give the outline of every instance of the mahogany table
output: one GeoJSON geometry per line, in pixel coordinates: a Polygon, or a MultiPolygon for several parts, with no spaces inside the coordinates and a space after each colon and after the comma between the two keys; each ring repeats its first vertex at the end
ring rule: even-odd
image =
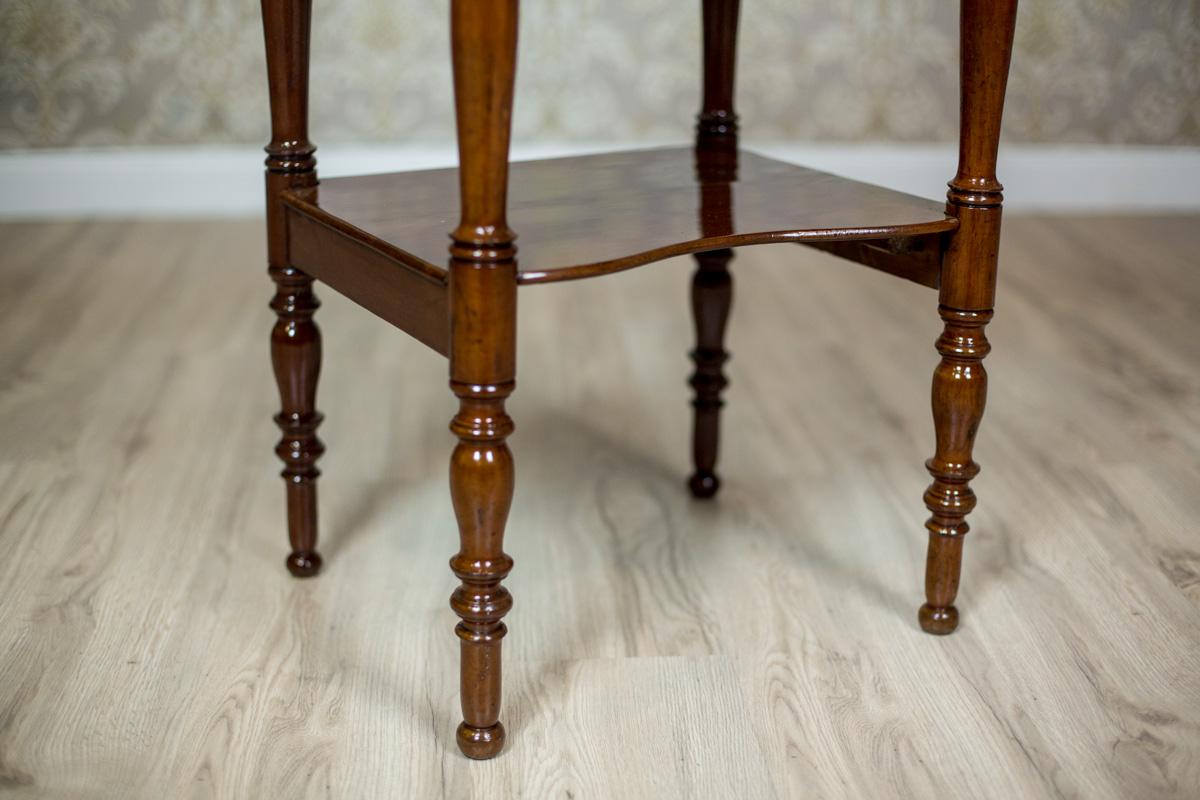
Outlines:
{"type": "Polygon", "coordinates": [[[446,357],[458,409],[449,426],[458,440],[450,459],[450,492],[459,527],[460,548],[449,564],[461,583],[451,597],[461,648],[461,722],[456,738],[470,758],[489,758],[501,751],[501,645],[512,600],[502,583],[514,563],[501,547],[514,486],[513,458],[505,441],[515,427],[504,406],[514,387],[518,288],[602,276],[682,254],[696,254],[692,299],[695,320],[693,473],[687,484],[695,497],[712,498],[720,486],[715,470],[724,363],[723,335],[732,297],[732,247],[769,243],[801,243],[937,290],[943,329],[932,387],[935,455],[925,463],[933,479],[923,498],[930,516],[925,594],[918,621],[927,633],[948,634],[958,625],[957,596],[966,516],[977,503],[969,483],[980,469],[970,456],[986,398],[986,326],[993,313],[1002,195],[995,168],[1017,0],[961,0],[961,111],[959,165],[944,205],[740,151],[733,102],[738,0],[703,0],[703,97],[694,146],[517,163],[507,162],[516,55],[518,0],[451,0],[451,39],[460,168],[318,181],[307,124],[311,0],[262,0],[272,120],[266,171],[269,272],[275,283],[272,360],[281,398],[279,455],[285,465],[291,574],[302,578],[318,573],[316,481],[323,447],[315,432],[323,418],[314,405],[322,351],[312,284],[318,279],[446,357]]]}

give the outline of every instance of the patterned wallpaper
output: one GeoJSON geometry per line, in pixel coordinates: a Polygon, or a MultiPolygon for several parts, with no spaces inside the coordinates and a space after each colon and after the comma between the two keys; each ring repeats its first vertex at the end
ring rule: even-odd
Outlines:
{"type": "MultiPolygon", "coordinates": [[[[265,142],[268,128],[259,10],[256,0],[0,0],[0,148],[265,142]]],[[[746,131],[755,138],[840,141],[932,141],[953,138],[956,128],[957,3],[950,0],[749,0],[743,4],[738,102],[746,131]]],[[[1010,141],[1200,145],[1200,0],[1022,0],[1006,124],[1010,141]]],[[[601,141],[684,137],[698,101],[699,0],[524,0],[515,128],[518,139],[601,141]]],[[[420,0],[315,0],[313,134],[317,142],[443,142],[452,132],[446,3],[420,0]]]]}

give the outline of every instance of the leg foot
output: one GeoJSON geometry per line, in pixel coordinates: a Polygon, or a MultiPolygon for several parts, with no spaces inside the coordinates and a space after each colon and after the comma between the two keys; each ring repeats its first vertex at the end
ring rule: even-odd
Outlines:
{"type": "Polygon", "coordinates": [[[456,738],[459,749],[466,757],[476,760],[486,760],[494,757],[502,751],[506,737],[506,732],[502,724],[498,722],[494,725],[486,728],[476,728],[464,722],[457,727],[456,738]]]}
{"type": "Polygon", "coordinates": [[[298,578],[304,578],[316,576],[319,572],[323,563],[320,555],[315,551],[294,551],[286,558],[286,566],[292,576],[298,578]]]}
{"type": "Polygon", "coordinates": [[[713,497],[718,491],[720,487],[720,479],[712,472],[700,472],[698,471],[689,478],[688,485],[692,495],[699,499],[707,499],[713,497]]]}
{"type": "Polygon", "coordinates": [[[927,633],[937,635],[945,635],[954,632],[958,625],[959,616],[957,608],[953,605],[945,607],[934,607],[926,603],[921,606],[918,617],[921,628],[927,633]]]}

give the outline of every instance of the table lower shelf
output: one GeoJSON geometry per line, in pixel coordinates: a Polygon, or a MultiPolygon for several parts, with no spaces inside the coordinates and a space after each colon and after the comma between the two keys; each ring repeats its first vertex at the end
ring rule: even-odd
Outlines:
{"type": "MultiPolygon", "coordinates": [[[[510,166],[509,224],[517,233],[519,280],[523,283],[551,282],[608,274],[680,254],[762,243],[891,240],[953,231],[958,222],[945,214],[945,205],[746,152],[704,152],[681,146],[514,163],[510,166]]],[[[457,168],[323,180],[315,190],[285,196],[291,211],[376,248],[430,278],[444,277],[449,245],[448,232],[456,225],[460,200],[457,168]]]]}
{"type": "MultiPolygon", "coordinates": [[[[808,244],[838,256],[936,288],[939,281],[943,235],[958,228],[942,204],[740,151],[701,151],[690,148],[667,148],[515,163],[510,167],[509,223],[517,233],[518,283],[547,283],[609,274],[678,255],[746,245],[787,242],[808,244]]],[[[459,203],[458,170],[447,169],[324,180],[314,188],[284,194],[289,254],[292,264],[445,355],[448,350],[447,264],[450,232],[457,222],[459,203]]]]}

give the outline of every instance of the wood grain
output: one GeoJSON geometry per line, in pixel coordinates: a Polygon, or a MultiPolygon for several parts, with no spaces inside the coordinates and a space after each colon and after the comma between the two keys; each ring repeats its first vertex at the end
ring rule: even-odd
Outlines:
{"type": "MultiPolygon", "coordinates": [[[[698,179],[707,159],[690,147],[673,147],[511,163],[506,223],[516,232],[521,282],[530,284],[578,279],[625,270],[676,255],[713,249],[765,243],[903,238],[944,233],[958,226],[943,204],[745,152],[737,153],[734,170],[726,170],[723,180],[708,179],[708,193],[698,179]]],[[[447,235],[459,213],[460,175],[458,168],[326,179],[316,189],[284,197],[294,212],[389,249],[392,255],[425,275],[445,274],[447,235]]],[[[713,159],[727,162],[727,153],[713,159]]]]}
{"type": "Polygon", "coordinates": [[[507,582],[518,601],[505,644],[507,751],[490,763],[467,763],[454,748],[457,648],[445,599],[455,581],[444,567],[457,531],[445,487],[446,417],[454,411],[442,358],[332,292],[322,292],[325,337],[322,526],[326,569],[317,580],[295,583],[280,567],[278,468],[271,455],[274,385],[264,368],[261,223],[70,223],[0,227],[0,689],[0,796],[17,798],[474,797],[766,797],[1191,798],[1200,784],[1200,327],[1200,221],[1195,218],[1009,218],[1006,225],[987,423],[977,442],[979,501],[964,565],[962,628],[946,640],[923,636],[911,614],[921,581],[922,460],[928,448],[927,378],[939,325],[928,290],[854,269],[808,248],[750,248],[738,254],[738,314],[732,317],[721,497],[708,505],[679,490],[688,458],[689,258],[603,281],[530,290],[522,299],[522,388],[508,405],[523,425],[510,442],[522,469],[504,547],[521,564],[507,582]]]}

